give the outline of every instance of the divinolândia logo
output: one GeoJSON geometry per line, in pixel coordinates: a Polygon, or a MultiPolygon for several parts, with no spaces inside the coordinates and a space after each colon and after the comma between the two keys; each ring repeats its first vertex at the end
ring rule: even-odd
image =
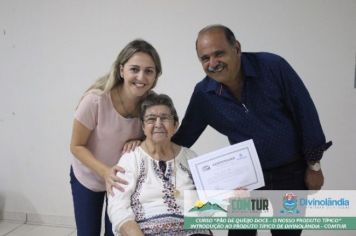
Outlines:
{"type": "Polygon", "coordinates": [[[297,196],[293,193],[285,193],[285,195],[283,197],[283,207],[285,208],[280,211],[281,213],[292,214],[298,214],[300,212],[297,208],[297,196]]]}

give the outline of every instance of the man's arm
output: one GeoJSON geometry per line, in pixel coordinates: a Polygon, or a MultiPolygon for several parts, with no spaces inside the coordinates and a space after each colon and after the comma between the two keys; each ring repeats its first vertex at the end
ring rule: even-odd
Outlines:
{"type": "Polygon", "coordinates": [[[321,125],[317,111],[313,101],[307,89],[301,79],[289,64],[284,60],[281,61],[281,71],[283,74],[283,78],[282,83],[284,83],[286,103],[293,116],[294,120],[300,131],[300,135],[302,138],[303,153],[307,161],[316,161],[321,159],[323,153],[331,144],[326,143],[325,137],[321,125]]]}
{"type": "Polygon", "coordinates": [[[282,81],[285,93],[286,104],[290,111],[297,126],[297,130],[299,130],[302,141],[302,151],[304,159],[307,161],[308,165],[305,180],[307,187],[312,190],[317,190],[321,188],[324,182],[324,177],[320,165],[320,160],[323,154],[332,144],[332,142],[326,142],[326,140],[322,129],[317,111],[313,101],[307,89],[300,78],[290,65],[283,59],[280,64],[280,69],[283,76],[282,81]]]}

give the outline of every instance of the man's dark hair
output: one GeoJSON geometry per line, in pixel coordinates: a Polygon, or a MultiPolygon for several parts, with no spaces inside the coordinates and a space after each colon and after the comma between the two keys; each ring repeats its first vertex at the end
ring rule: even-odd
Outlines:
{"type": "Polygon", "coordinates": [[[198,36],[196,42],[196,50],[197,48],[197,43],[200,35],[201,35],[207,32],[217,30],[222,30],[224,33],[226,39],[228,43],[232,46],[234,46],[236,42],[237,41],[233,32],[227,27],[223,25],[217,24],[213,25],[209,25],[205,27],[199,31],[198,36]]]}

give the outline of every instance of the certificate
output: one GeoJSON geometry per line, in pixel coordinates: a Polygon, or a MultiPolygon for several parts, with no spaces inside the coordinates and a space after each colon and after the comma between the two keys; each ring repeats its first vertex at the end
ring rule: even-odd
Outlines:
{"type": "Polygon", "coordinates": [[[198,191],[199,197],[201,199],[207,199],[210,192],[218,190],[220,193],[227,192],[239,188],[250,190],[256,189],[264,186],[264,180],[262,170],[256,150],[252,139],[229,146],[197,157],[189,160],[188,161],[194,182],[198,191]]]}

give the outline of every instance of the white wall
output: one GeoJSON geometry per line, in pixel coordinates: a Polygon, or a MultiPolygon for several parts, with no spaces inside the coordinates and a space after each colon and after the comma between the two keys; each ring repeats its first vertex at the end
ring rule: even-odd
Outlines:
{"type": "MultiPolygon", "coordinates": [[[[204,75],[195,53],[195,41],[198,30],[208,24],[217,23],[225,24],[233,30],[240,41],[244,51],[270,51],[284,56],[294,67],[304,81],[315,101],[327,139],[333,139],[334,144],[325,155],[322,163],[326,180],[325,189],[356,189],[353,173],[356,165],[355,151],[356,139],[356,91],[353,87],[354,83],[356,43],[356,0],[334,1],[330,0],[298,1],[271,0],[265,1],[182,0],[178,1],[156,0],[147,1],[131,0],[92,1],[84,0],[33,0],[29,1],[11,0],[0,0],[0,75],[1,83],[0,104],[0,213],[9,216],[17,212],[26,212],[38,217],[45,215],[46,219],[62,217],[71,222],[73,215],[69,178],[70,154],[68,149],[74,109],[83,91],[98,77],[107,72],[119,51],[132,39],[140,37],[150,41],[159,51],[163,64],[163,75],[158,84],[157,91],[169,94],[174,99],[181,118],[184,113],[194,86],[204,75]]],[[[226,138],[209,128],[192,148],[200,154],[228,144],[226,138]]]]}

